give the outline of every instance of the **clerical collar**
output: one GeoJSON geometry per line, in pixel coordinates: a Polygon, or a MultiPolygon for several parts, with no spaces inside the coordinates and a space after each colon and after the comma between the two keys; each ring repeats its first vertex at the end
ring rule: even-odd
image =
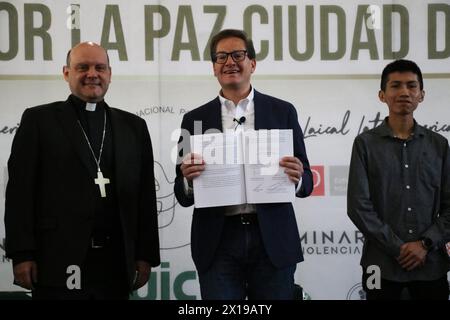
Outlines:
{"type": "Polygon", "coordinates": [[[87,102],[86,105],[85,110],[90,111],[92,112],[96,110],[96,107],[97,103],[93,103],[87,102]]]}
{"type": "Polygon", "coordinates": [[[70,94],[70,99],[72,102],[76,107],[76,109],[80,111],[83,110],[90,112],[100,111],[103,110],[104,100],[100,101],[101,102],[94,103],[86,102],[75,96],[76,95],[70,94]]]}

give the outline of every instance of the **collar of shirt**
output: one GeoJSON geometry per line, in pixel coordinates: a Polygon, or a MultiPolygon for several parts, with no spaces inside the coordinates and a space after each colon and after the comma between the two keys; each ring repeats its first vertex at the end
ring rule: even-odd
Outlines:
{"type": "Polygon", "coordinates": [[[101,101],[96,103],[96,108],[92,111],[90,111],[86,110],[86,108],[87,102],[82,100],[76,96],[72,94],[69,96],[69,100],[75,108],[76,111],[78,115],[85,112],[90,112],[103,114],[104,104],[105,104],[104,100],[101,101]]]}
{"type": "MultiPolygon", "coordinates": [[[[385,117],[385,118],[382,123],[375,131],[375,132],[381,136],[385,137],[398,138],[393,134],[392,130],[388,124],[388,118],[390,117],[385,117]]],[[[415,138],[420,136],[424,136],[425,132],[424,133],[424,128],[417,123],[415,119],[414,120],[414,124],[413,131],[410,136],[407,140],[411,140],[415,138]]]]}
{"type": "MultiPolygon", "coordinates": [[[[234,118],[239,119],[243,116],[247,117],[244,125],[254,124],[254,91],[253,87],[252,87],[248,96],[238,102],[237,107],[234,102],[224,97],[219,92],[219,98],[221,105],[221,109],[223,128],[226,129],[234,129],[235,124],[233,121],[234,118]],[[253,119],[249,119],[249,117],[253,117],[253,119]]],[[[253,127],[250,128],[253,129],[253,127]]]]}

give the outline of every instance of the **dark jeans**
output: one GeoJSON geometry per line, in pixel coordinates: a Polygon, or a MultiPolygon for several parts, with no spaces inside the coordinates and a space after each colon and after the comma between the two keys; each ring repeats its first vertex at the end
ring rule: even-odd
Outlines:
{"type": "Polygon", "coordinates": [[[363,272],[362,283],[364,289],[366,293],[366,300],[399,300],[404,297],[403,290],[408,290],[409,297],[413,300],[449,300],[449,284],[447,280],[447,275],[444,276],[436,280],[426,281],[397,282],[388,280],[382,278],[380,284],[381,289],[367,289],[367,280],[369,276],[366,272],[363,272]]]}
{"type": "Polygon", "coordinates": [[[262,241],[258,223],[254,221],[249,224],[242,224],[239,216],[225,217],[225,223],[220,244],[211,267],[204,273],[199,274],[200,287],[202,299],[211,300],[242,300],[247,297],[251,300],[280,299],[291,301],[294,297],[294,279],[295,265],[279,269],[272,264],[265,251],[262,241]]]}

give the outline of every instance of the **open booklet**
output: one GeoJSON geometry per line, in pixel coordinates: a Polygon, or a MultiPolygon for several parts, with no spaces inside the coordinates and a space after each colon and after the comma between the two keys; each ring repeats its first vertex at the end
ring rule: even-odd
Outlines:
{"type": "Polygon", "coordinates": [[[295,185],[279,165],[280,159],[284,156],[293,156],[293,137],[291,128],[282,130],[252,130],[233,132],[204,134],[191,136],[191,151],[202,156],[206,164],[205,169],[200,176],[193,180],[195,208],[234,205],[249,203],[264,203],[293,202],[295,198],[295,185]]]}

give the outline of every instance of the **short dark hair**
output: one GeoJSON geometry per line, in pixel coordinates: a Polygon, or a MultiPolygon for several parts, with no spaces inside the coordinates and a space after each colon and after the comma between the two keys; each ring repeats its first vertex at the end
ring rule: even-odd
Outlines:
{"type": "Polygon", "coordinates": [[[224,29],[218,33],[211,39],[210,48],[210,52],[211,62],[215,60],[214,58],[218,44],[221,40],[234,37],[242,39],[244,41],[249,59],[255,59],[255,51],[252,40],[250,39],[244,31],[235,29],[224,29]]]}
{"type": "Polygon", "coordinates": [[[420,89],[423,90],[423,79],[421,71],[417,64],[415,62],[408,60],[400,59],[392,62],[387,65],[384,69],[381,76],[381,80],[380,87],[383,92],[384,90],[385,92],[389,74],[396,72],[412,72],[417,75],[418,80],[420,85],[420,89]]]}
{"type": "MultiPolygon", "coordinates": [[[[66,66],[69,67],[70,67],[70,56],[72,49],[71,49],[67,52],[66,59],[66,66]]],[[[110,63],[109,56],[107,50],[105,50],[106,55],[107,57],[108,67],[110,67],[110,63]]]]}

